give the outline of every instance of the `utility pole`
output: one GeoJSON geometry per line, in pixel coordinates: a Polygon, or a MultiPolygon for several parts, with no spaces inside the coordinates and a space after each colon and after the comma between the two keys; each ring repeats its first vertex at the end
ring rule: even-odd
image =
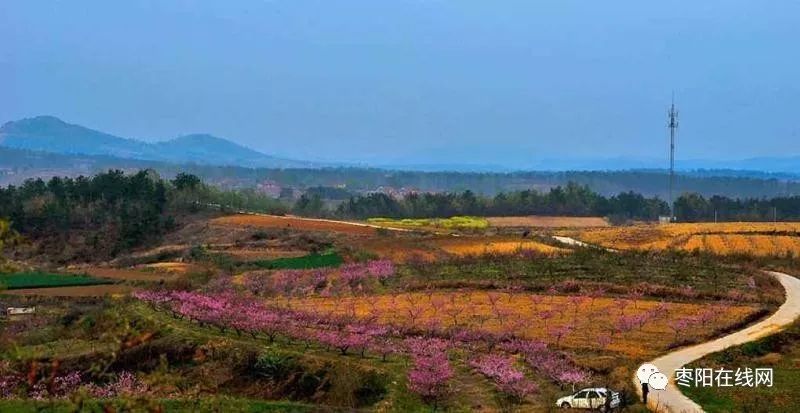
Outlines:
{"type": "Polygon", "coordinates": [[[675,141],[675,137],[678,126],[678,113],[675,107],[674,100],[674,93],[673,93],[671,105],[668,114],[669,121],[668,125],[670,132],[670,159],[669,182],[669,196],[670,218],[671,223],[675,221],[673,193],[674,187],[674,161],[675,141]]]}

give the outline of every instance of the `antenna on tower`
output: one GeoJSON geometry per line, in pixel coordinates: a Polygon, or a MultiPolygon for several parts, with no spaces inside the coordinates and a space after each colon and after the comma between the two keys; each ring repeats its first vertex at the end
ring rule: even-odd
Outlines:
{"type": "Polygon", "coordinates": [[[675,137],[678,126],[678,112],[675,107],[674,98],[674,91],[672,94],[672,99],[670,108],[668,112],[668,127],[670,131],[670,159],[669,182],[669,197],[670,219],[671,223],[675,221],[673,194],[674,184],[674,163],[675,137]]]}

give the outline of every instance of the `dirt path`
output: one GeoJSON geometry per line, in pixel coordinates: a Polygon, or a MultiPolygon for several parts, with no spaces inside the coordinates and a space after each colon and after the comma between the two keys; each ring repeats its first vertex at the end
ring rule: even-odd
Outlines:
{"type": "Polygon", "coordinates": [[[105,284],[101,285],[77,286],[37,288],[6,290],[1,293],[11,295],[32,296],[70,297],[86,297],[110,295],[112,296],[121,295],[125,295],[134,290],[134,287],[118,284],[105,284]]]}
{"type": "Polygon", "coordinates": [[[594,248],[600,248],[610,252],[616,252],[616,250],[609,248],[605,248],[594,245],[589,244],[570,237],[560,236],[552,236],[552,238],[561,243],[566,245],[575,247],[594,248]]]}
{"type": "Polygon", "coordinates": [[[553,236],[552,238],[559,242],[564,244],[566,245],[580,247],[588,247],[592,246],[588,244],[570,237],[558,236],[553,236]]]}
{"type": "MultiPolygon", "coordinates": [[[[776,312],[766,319],[744,329],[718,339],[674,351],[649,362],[659,368],[661,372],[669,377],[670,381],[665,391],[651,391],[648,400],[648,408],[655,412],[684,413],[693,413],[704,412],[701,407],[682,393],[674,383],[675,370],[684,366],[709,354],[721,351],[728,348],[744,344],[776,333],[792,323],[800,317],[800,279],[780,272],[766,271],[777,279],[785,289],[786,299],[776,312]]],[[[567,237],[553,237],[558,241],[568,245],[577,246],[590,246],[589,244],[567,237]]],[[[641,398],[641,386],[634,375],[633,382],[639,396],[641,398]]]]}
{"type": "MultiPolygon", "coordinates": [[[[775,313],[766,319],[745,329],[712,341],[681,349],[660,357],[650,362],[659,368],[659,370],[670,378],[670,383],[665,391],[651,391],[648,402],[648,407],[655,412],[686,413],[704,412],[700,406],[684,395],[680,391],[674,383],[675,370],[709,354],[721,351],[727,348],[740,345],[774,334],[795,321],[800,315],[800,279],[778,272],[768,272],[782,284],[786,291],[786,300],[775,313]]],[[[635,387],[640,390],[638,382],[634,376],[635,387]]]]}

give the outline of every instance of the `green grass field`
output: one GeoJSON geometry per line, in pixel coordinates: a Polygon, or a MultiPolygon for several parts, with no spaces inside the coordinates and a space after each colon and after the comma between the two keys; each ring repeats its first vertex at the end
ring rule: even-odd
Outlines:
{"type": "Polygon", "coordinates": [[[329,267],[339,267],[343,262],[342,258],[338,253],[333,252],[322,254],[311,254],[300,257],[282,258],[267,260],[261,260],[250,263],[258,268],[269,269],[307,269],[329,267]]]}
{"type": "Polygon", "coordinates": [[[113,283],[112,281],[95,278],[87,275],[61,274],[38,272],[23,272],[0,275],[0,286],[7,289],[37,288],[56,287],[74,286],[107,284],[113,283]]]}

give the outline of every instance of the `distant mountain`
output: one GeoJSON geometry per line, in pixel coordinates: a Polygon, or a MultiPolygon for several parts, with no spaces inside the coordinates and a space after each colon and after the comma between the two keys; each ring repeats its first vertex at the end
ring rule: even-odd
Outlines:
{"type": "Polygon", "coordinates": [[[226,165],[252,167],[277,168],[324,166],[308,162],[283,159],[267,155],[215,136],[204,134],[188,135],[157,143],[151,143],[119,137],[77,125],[67,123],[53,116],[40,116],[9,122],[0,127],[0,146],[12,148],[63,154],[98,155],[129,159],[149,160],[176,163],[191,163],[213,165],[226,165]]]}

